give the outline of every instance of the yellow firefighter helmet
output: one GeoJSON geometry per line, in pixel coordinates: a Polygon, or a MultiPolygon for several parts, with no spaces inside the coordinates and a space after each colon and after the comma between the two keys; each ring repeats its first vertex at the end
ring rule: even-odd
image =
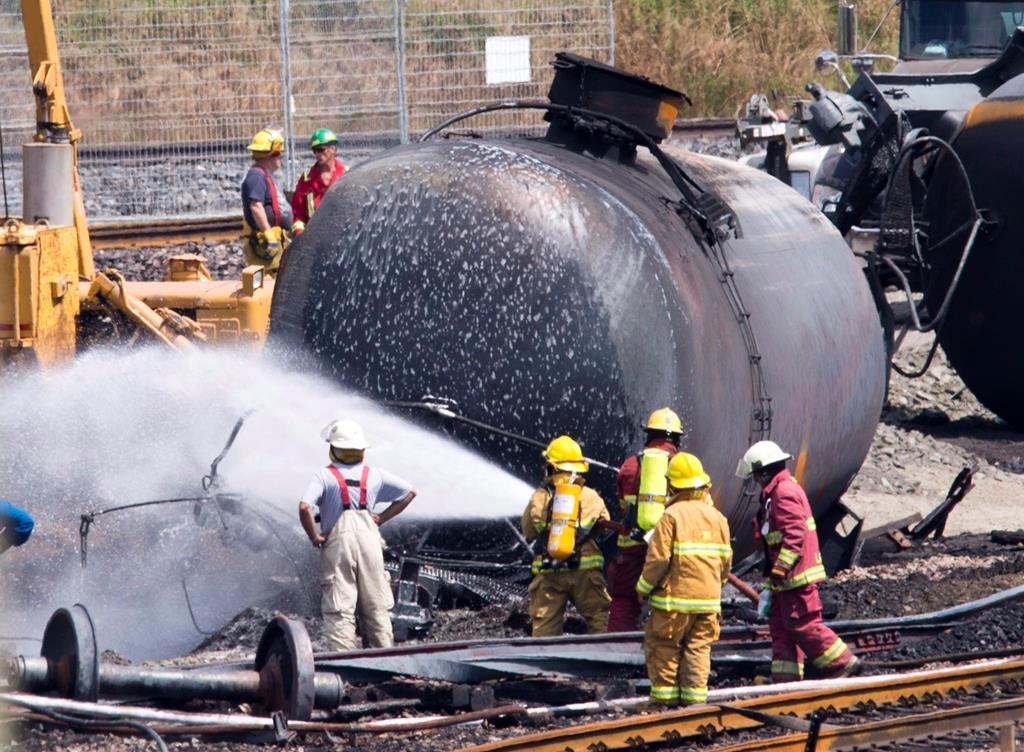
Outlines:
{"type": "Polygon", "coordinates": [[[682,422],[678,415],[671,408],[665,407],[656,410],[651,413],[644,427],[647,431],[661,431],[670,434],[681,434],[683,430],[682,422]]]}
{"type": "Polygon", "coordinates": [[[699,488],[709,485],[711,479],[704,470],[701,462],[695,455],[685,452],[680,452],[675,454],[669,462],[667,475],[670,485],[676,489],[692,489],[699,488]]]}
{"type": "Polygon", "coordinates": [[[584,457],[580,445],[568,435],[561,435],[552,440],[542,454],[546,461],[557,469],[569,472],[585,473],[590,468],[584,457]]]}

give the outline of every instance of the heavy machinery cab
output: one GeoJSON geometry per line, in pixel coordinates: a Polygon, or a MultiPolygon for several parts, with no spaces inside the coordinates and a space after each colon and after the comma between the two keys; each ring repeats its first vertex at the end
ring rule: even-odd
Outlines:
{"type": "Polygon", "coordinates": [[[900,24],[899,59],[903,61],[963,58],[994,58],[1002,51],[1016,27],[1024,24],[1024,2],[995,2],[984,0],[906,0],[902,5],[900,24]]]}

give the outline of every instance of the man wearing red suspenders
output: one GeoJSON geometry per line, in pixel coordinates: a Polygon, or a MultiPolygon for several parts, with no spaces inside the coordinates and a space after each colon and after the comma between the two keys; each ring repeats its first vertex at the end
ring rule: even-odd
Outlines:
{"type": "Polygon", "coordinates": [[[390,647],[394,642],[389,612],[394,603],[389,576],[384,565],[384,542],[377,527],[405,510],[417,493],[405,480],[364,464],[363,455],[369,445],[359,424],[349,419],[338,419],[325,428],[322,436],[330,445],[329,464],[314,475],[299,504],[299,517],[303,528],[313,545],[321,550],[321,607],[327,641],[331,650],[356,650],[356,615],[358,611],[362,636],[369,647],[390,647]],[[388,502],[389,506],[379,516],[371,510],[377,502],[388,502]],[[312,508],[315,504],[319,510],[319,533],[312,508]]]}

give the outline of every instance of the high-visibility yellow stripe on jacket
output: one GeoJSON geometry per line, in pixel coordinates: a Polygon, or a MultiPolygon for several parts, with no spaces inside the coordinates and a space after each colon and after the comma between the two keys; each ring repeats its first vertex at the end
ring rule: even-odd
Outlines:
{"type": "MultiPolygon", "coordinates": [[[[598,519],[609,520],[610,516],[601,497],[592,489],[586,486],[581,489],[580,500],[580,524],[576,531],[577,541],[584,541],[581,545],[577,543],[578,565],[574,570],[601,570],[604,566],[604,558],[599,547],[593,540],[585,540],[598,519]]],[[[545,486],[535,490],[523,515],[522,526],[524,536],[529,540],[543,539],[537,543],[544,547],[549,524],[551,496],[549,489],[545,486]]],[[[544,566],[544,554],[536,554],[530,568],[534,575],[568,570],[565,566],[544,566]]],[[[569,473],[560,473],[548,479],[552,485],[563,481],[568,482],[569,473]]]]}
{"type": "MultiPolygon", "coordinates": [[[[628,525],[636,518],[636,510],[637,498],[635,494],[629,494],[620,498],[620,507],[623,511],[623,519],[628,525]]],[[[633,547],[646,545],[642,539],[637,539],[630,536],[619,534],[617,537],[617,545],[619,549],[623,549],[633,547]]]]}
{"type": "Polygon", "coordinates": [[[773,590],[790,590],[824,580],[826,576],[821,557],[815,522],[807,497],[802,488],[792,478],[784,468],[764,488],[759,523],[763,527],[767,553],[773,574],[766,584],[773,590]]]}
{"type": "Polygon", "coordinates": [[[721,611],[721,588],[728,576],[732,559],[728,523],[721,513],[702,499],[684,500],[677,495],[670,500],[664,513],[654,530],[649,546],[644,569],[636,587],[637,592],[647,597],[652,608],[667,611],[687,613],[715,613],[721,611]]]}
{"type": "MultiPolygon", "coordinates": [[[[801,562],[801,553],[792,549],[781,545],[783,536],[781,531],[771,531],[765,536],[770,545],[778,546],[778,552],[775,559],[776,564],[789,574],[782,579],[769,579],[766,584],[767,589],[779,591],[786,591],[827,579],[827,574],[821,562],[820,553],[816,547],[812,548],[814,559],[812,563],[801,562]],[[772,539],[776,541],[773,545],[772,539]]],[[[816,531],[816,524],[813,517],[809,517],[804,520],[804,524],[809,536],[816,531]]]]}

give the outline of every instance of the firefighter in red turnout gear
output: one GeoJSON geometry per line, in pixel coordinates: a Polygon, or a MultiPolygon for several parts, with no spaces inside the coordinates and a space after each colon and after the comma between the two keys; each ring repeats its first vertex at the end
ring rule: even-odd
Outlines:
{"type": "Polygon", "coordinates": [[[762,488],[761,506],[757,516],[757,527],[765,547],[768,574],[766,585],[770,599],[768,614],[772,645],[772,681],[776,683],[802,680],[805,655],[819,675],[828,678],[850,676],[859,670],[860,662],[842,639],[823,623],[821,602],[816,583],[826,578],[819,547],[815,521],[805,492],[786,469],[786,461],[791,457],[772,441],[759,441],[749,448],[739,463],[736,474],[742,478],[752,477],[762,488]]]}
{"type": "Polygon", "coordinates": [[[639,619],[642,607],[635,588],[643,570],[648,548],[643,536],[656,525],[663,511],[668,493],[666,476],[669,461],[679,450],[682,432],[682,422],[675,412],[666,407],[653,411],[644,426],[647,433],[647,440],[642,451],[626,459],[620,468],[617,480],[617,490],[623,522],[631,530],[631,534],[620,534],[617,541],[618,552],[608,569],[608,583],[611,600],[608,628],[609,633],[639,630],[639,619]]]}

